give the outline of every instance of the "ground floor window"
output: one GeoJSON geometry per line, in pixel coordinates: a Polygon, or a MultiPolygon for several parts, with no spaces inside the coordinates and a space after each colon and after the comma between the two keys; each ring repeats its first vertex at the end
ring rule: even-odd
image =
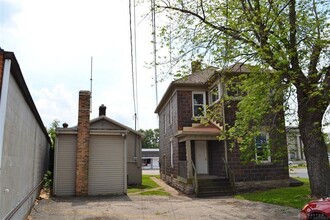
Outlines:
{"type": "Polygon", "coordinates": [[[256,154],[255,152],[256,158],[256,160],[262,162],[271,162],[271,159],[269,146],[268,142],[269,144],[268,138],[269,140],[269,134],[267,133],[262,132],[261,134],[256,137],[255,138],[255,142],[256,150],[255,148],[256,154]]]}
{"type": "Polygon", "coordinates": [[[143,159],[143,166],[150,166],[151,162],[151,159],[143,159]]]}
{"type": "Polygon", "coordinates": [[[171,161],[171,167],[174,167],[174,157],[173,148],[173,144],[171,140],[170,145],[170,153],[171,159],[170,157],[171,161]]]}

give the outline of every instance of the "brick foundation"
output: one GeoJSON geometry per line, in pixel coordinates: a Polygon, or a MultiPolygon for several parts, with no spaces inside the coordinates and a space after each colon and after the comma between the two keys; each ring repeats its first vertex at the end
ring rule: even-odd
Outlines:
{"type": "Polygon", "coordinates": [[[160,175],[160,176],[162,180],[168,184],[169,185],[183,193],[187,195],[191,195],[195,193],[194,192],[193,185],[190,183],[189,182],[187,183],[180,181],[177,179],[173,177],[163,174],[160,175]]]}
{"type": "Polygon", "coordinates": [[[76,196],[84,196],[88,195],[88,171],[89,149],[89,129],[90,123],[89,125],[90,115],[90,91],[80,91],[79,94],[78,124],[77,131],[78,129],[77,140],[77,145],[76,168],[76,196]]]}
{"type": "Polygon", "coordinates": [[[241,182],[237,182],[235,183],[236,189],[239,193],[246,192],[258,191],[263,190],[276,188],[289,187],[289,179],[284,179],[282,180],[277,180],[259,181],[255,181],[241,182]]]}

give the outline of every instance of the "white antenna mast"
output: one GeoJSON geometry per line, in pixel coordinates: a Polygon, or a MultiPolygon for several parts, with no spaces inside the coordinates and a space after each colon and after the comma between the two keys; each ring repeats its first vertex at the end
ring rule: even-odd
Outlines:
{"type": "Polygon", "coordinates": [[[90,112],[92,112],[92,82],[93,78],[92,80],[93,68],[93,56],[91,56],[91,68],[90,83],[90,91],[91,95],[90,98],[91,96],[90,101],[90,112]]]}

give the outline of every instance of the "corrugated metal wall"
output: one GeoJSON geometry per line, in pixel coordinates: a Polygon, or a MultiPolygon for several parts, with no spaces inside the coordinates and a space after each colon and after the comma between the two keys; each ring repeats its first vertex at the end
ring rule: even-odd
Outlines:
{"type": "Polygon", "coordinates": [[[124,140],[122,136],[103,136],[93,135],[90,137],[89,154],[89,178],[88,187],[89,195],[96,195],[119,194],[124,194],[124,187],[124,140]]]}
{"type": "Polygon", "coordinates": [[[55,156],[55,165],[54,182],[55,180],[54,189],[54,194],[58,196],[73,196],[75,195],[76,161],[76,134],[66,134],[64,135],[59,135],[57,138],[57,144],[55,156]]]}
{"type": "MultiPolygon", "coordinates": [[[[26,101],[18,85],[12,75],[7,75],[8,79],[5,86],[2,91],[2,96],[4,93],[4,88],[7,88],[7,103],[1,102],[5,110],[1,116],[5,123],[2,125],[3,137],[0,141],[3,147],[2,156],[2,160],[0,176],[0,220],[12,214],[12,219],[25,219],[34,203],[35,198],[39,195],[39,189],[33,191],[40,183],[47,168],[49,144],[43,131],[26,101]]],[[[4,101],[4,96],[0,97],[4,101]]]]}

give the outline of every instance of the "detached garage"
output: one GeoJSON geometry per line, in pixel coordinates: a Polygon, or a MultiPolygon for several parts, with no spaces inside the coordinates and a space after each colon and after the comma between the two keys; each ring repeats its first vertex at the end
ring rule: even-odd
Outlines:
{"type": "Polygon", "coordinates": [[[57,137],[55,153],[54,180],[54,195],[61,196],[76,196],[115,195],[126,194],[128,184],[141,184],[142,179],[141,160],[141,134],[105,116],[106,107],[104,105],[100,106],[99,117],[90,121],[89,118],[89,107],[90,95],[89,91],[81,91],[79,94],[79,103],[78,126],[69,128],[65,124],[63,128],[57,129],[57,137]]]}

